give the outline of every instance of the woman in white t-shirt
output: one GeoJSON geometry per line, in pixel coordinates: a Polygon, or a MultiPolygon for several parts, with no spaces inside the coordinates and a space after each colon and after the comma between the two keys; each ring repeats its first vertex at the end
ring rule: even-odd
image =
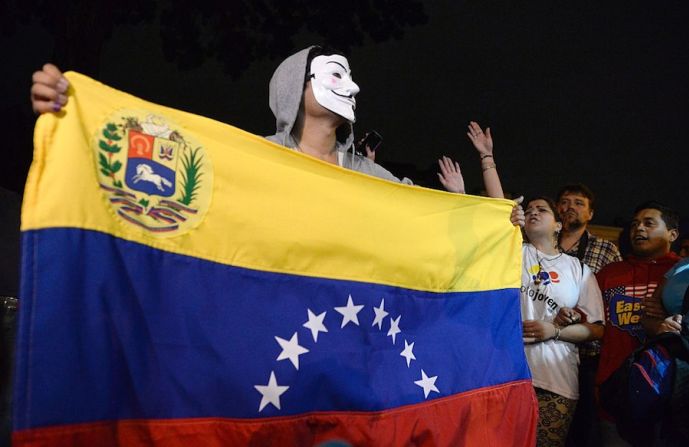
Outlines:
{"type": "MultiPolygon", "coordinates": [[[[575,258],[558,251],[557,236],[562,227],[555,205],[551,199],[541,197],[528,201],[525,212],[525,233],[528,240],[523,247],[521,305],[525,351],[539,404],[538,445],[564,445],[578,395],[578,358],[577,343],[601,338],[603,334],[603,325],[583,322],[576,322],[565,327],[558,327],[553,321],[562,307],[566,312],[575,307],[585,315],[587,321],[603,321],[603,309],[601,293],[594,276],[588,267],[575,258]]],[[[578,313],[572,313],[573,318],[578,318],[578,313]]]]}
{"type": "MultiPolygon", "coordinates": [[[[573,311],[575,307],[591,322],[604,322],[601,292],[591,271],[576,258],[562,253],[558,250],[557,235],[562,227],[554,202],[547,198],[537,198],[528,203],[525,214],[526,218],[524,228],[528,241],[523,247],[523,259],[521,297],[522,327],[526,354],[539,404],[539,416],[537,438],[537,446],[561,446],[565,444],[566,437],[578,396],[578,357],[576,343],[602,338],[603,325],[578,321],[580,313],[573,311]],[[553,323],[561,307],[567,327],[558,327],[553,323]]],[[[493,154],[493,143],[490,129],[484,130],[473,120],[468,126],[467,135],[480,155],[484,183],[488,196],[504,198],[493,154]]],[[[440,179],[443,184],[462,181],[459,166],[446,156],[440,163],[441,173],[440,179]]]]}

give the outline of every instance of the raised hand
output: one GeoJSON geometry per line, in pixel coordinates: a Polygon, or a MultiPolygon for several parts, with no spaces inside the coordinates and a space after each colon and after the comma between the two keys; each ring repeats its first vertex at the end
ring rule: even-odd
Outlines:
{"type": "Polygon", "coordinates": [[[34,113],[39,114],[51,112],[59,112],[67,102],[67,91],[69,86],[68,82],[63,76],[61,71],[54,65],[49,63],[44,65],[42,69],[34,73],[32,77],[31,100],[34,113]]]}
{"type": "Polygon", "coordinates": [[[464,193],[465,189],[463,177],[460,168],[459,163],[455,162],[447,156],[444,156],[438,160],[440,171],[438,174],[440,181],[447,191],[457,193],[464,193]]]}
{"type": "Polygon", "coordinates": [[[485,156],[483,155],[492,156],[493,154],[493,140],[490,132],[490,128],[486,128],[485,133],[481,128],[478,123],[471,121],[468,126],[468,130],[467,135],[481,156],[485,156]]]}

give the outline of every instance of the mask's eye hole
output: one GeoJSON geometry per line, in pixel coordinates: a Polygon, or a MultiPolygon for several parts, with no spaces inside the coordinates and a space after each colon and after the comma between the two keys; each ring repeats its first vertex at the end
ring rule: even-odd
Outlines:
{"type": "Polygon", "coordinates": [[[333,73],[333,76],[339,79],[343,78],[341,77],[343,76],[339,73],[333,73]]]}

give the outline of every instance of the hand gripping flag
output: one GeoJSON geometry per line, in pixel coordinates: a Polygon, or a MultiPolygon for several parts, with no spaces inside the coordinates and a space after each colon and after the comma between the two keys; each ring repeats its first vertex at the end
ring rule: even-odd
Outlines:
{"type": "Polygon", "coordinates": [[[306,446],[337,438],[352,445],[526,446],[534,444],[537,407],[523,350],[519,306],[520,234],[508,221],[512,202],[453,194],[387,182],[316,160],[225,124],[149,103],[70,72],[69,102],[62,113],[41,116],[35,130],[35,157],[27,183],[22,218],[23,268],[13,439],[17,446],[196,446],[261,445],[306,446]]]}

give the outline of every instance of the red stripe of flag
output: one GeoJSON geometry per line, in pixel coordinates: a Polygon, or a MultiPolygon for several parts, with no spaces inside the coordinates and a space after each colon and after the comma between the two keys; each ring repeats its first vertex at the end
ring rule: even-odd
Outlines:
{"type": "Polygon", "coordinates": [[[188,446],[223,447],[229,445],[263,445],[300,446],[315,445],[326,440],[343,440],[354,446],[382,445],[391,446],[412,444],[418,446],[533,446],[535,442],[535,429],[537,418],[537,406],[531,381],[525,380],[464,393],[419,404],[381,412],[343,412],[315,413],[285,417],[254,419],[207,418],[154,420],[119,420],[25,430],[13,433],[13,445],[20,447],[127,446],[184,447],[188,446]]]}

